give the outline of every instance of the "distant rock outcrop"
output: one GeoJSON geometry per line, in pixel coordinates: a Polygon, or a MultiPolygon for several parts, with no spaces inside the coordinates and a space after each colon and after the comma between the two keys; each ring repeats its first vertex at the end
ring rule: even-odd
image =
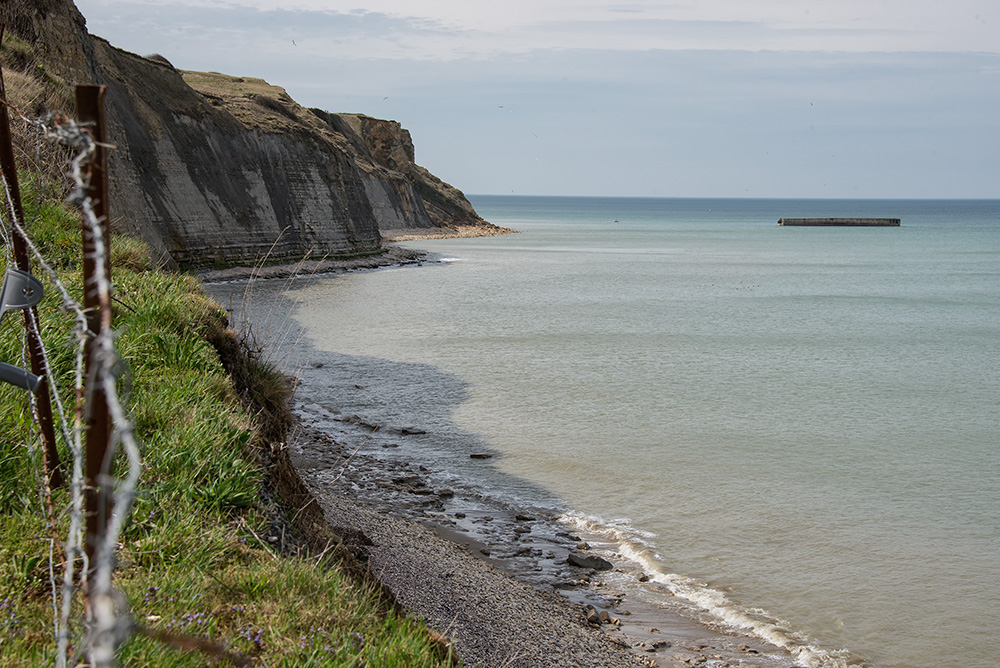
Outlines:
{"type": "Polygon", "coordinates": [[[70,0],[4,0],[0,17],[17,36],[29,44],[50,73],[69,83],[99,83],[107,86],[106,104],[110,141],[117,147],[109,153],[112,226],[148,241],[161,263],[174,266],[201,266],[249,263],[267,256],[272,261],[329,256],[343,257],[379,253],[383,231],[471,228],[484,235],[501,231],[482,220],[462,193],[415,164],[411,137],[398,123],[352,114],[337,114],[301,107],[282,89],[261,80],[176,70],[163,55],[143,57],[117,48],[86,31],[85,20],[70,0]]]}

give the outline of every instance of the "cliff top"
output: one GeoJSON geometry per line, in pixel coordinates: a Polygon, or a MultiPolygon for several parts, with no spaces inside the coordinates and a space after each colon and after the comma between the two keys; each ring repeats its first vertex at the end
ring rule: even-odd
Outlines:
{"type": "Polygon", "coordinates": [[[180,73],[186,83],[215,107],[223,107],[247,128],[271,132],[285,132],[294,131],[296,125],[306,125],[314,130],[321,130],[320,124],[314,115],[293,100],[284,89],[259,78],[232,76],[215,72],[202,72],[181,70],[180,73]]]}

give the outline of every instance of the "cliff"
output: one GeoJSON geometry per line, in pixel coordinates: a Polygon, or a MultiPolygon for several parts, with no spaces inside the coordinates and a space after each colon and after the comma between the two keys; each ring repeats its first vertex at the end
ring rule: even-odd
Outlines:
{"type": "Polygon", "coordinates": [[[463,194],[415,163],[411,136],[397,123],[355,114],[338,114],[301,107],[281,88],[257,79],[176,70],[165,58],[128,53],[87,32],[84,18],[70,0],[3,0],[0,18],[17,37],[29,45],[48,75],[66,83],[99,83],[107,86],[106,103],[109,138],[116,148],[109,153],[112,229],[138,236],[151,245],[158,260],[167,266],[200,266],[250,263],[266,256],[273,261],[296,259],[305,255],[342,257],[378,253],[384,230],[472,227],[483,234],[500,231],[480,218],[463,194]]]}

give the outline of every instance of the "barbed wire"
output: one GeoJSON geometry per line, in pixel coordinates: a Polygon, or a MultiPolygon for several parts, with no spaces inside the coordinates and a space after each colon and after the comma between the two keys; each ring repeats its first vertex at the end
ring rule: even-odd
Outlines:
{"type": "MultiPolygon", "coordinates": [[[[42,344],[45,376],[57,409],[59,429],[72,457],[71,494],[67,512],[69,524],[63,545],[59,545],[54,532],[50,545],[50,555],[63,554],[62,583],[57,582],[54,559],[50,559],[50,581],[53,593],[53,612],[57,645],[56,666],[68,665],[72,637],[73,601],[79,583],[86,582],[89,607],[89,617],[82,646],[92,665],[101,668],[113,666],[115,650],[131,631],[132,621],[120,612],[120,598],[113,589],[112,577],[118,540],[130,511],[141,472],[141,458],[135,432],[118,395],[116,370],[120,362],[113,331],[107,327],[97,335],[89,328],[86,310],[72,295],[16,216],[10,188],[4,180],[4,190],[12,233],[21,237],[44,274],[60,295],[62,310],[74,319],[73,331],[76,338],[74,395],[85,399],[77,402],[71,419],[47,361],[49,357],[42,344]],[[85,537],[84,521],[85,491],[82,405],[90,406],[96,387],[103,391],[111,423],[108,463],[119,446],[125,452],[128,466],[124,479],[116,480],[109,473],[95,483],[100,488],[112,490],[111,515],[93,552],[96,563],[91,568],[84,545],[85,537]],[[91,360],[88,374],[86,360],[89,340],[91,360]]],[[[111,285],[107,272],[108,242],[90,196],[86,167],[98,146],[86,127],[61,114],[52,114],[36,119],[27,118],[11,105],[6,105],[21,121],[35,128],[37,141],[44,139],[68,147],[74,154],[69,171],[73,186],[68,201],[80,209],[83,222],[93,241],[88,257],[97,269],[82,289],[95,291],[101,303],[110,305],[111,285]]],[[[6,262],[10,264],[11,235],[1,230],[6,262]]],[[[50,496],[47,480],[42,475],[44,493],[50,496]]],[[[29,315],[37,331],[41,331],[38,323],[29,315]]]]}

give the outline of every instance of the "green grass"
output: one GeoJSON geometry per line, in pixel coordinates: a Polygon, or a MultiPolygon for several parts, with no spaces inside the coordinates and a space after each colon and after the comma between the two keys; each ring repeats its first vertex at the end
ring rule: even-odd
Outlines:
{"type": "MultiPolygon", "coordinates": [[[[119,666],[173,666],[231,665],[220,653],[261,666],[436,666],[449,664],[430,632],[386,603],[386,597],[368,580],[349,575],[330,556],[276,554],[268,538],[281,511],[261,495],[267,476],[267,438],[280,437],[287,424],[288,381],[239,345],[239,338],[225,329],[223,309],[205,296],[194,278],[151,270],[145,249],[137,241],[119,238],[112,241],[112,276],[115,289],[117,345],[126,367],[118,382],[142,447],[143,470],[137,497],[120,540],[114,585],[122,595],[119,612],[132,618],[136,629],[118,650],[119,666]]],[[[0,666],[52,665],[56,655],[52,569],[56,569],[56,592],[61,585],[58,554],[53,564],[41,486],[41,458],[25,391],[0,384],[0,666]]],[[[29,179],[24,196],[30,232],[71,291],[79,297],[79,222],[74,212],[41,199],[29,179]]],[[[72,318],[60,311],[58,298],[46,281],[46,298],[40,307],[43,335],[62,396],[72,411],[73,362],[76,349],[72,318]]],[[[12,312],[0,324],[0,360],[23,365],[20,315],[12,312]]],[[[85,633],[82,595],[76,595],[72,625],[72,664],[81,659],[85,633]]],[[[57,535],[66,537],[68,491],[54,490],[57,535]]],[[[61,457],[68,476],[69,448],[61,442],[61,457]]]]}

